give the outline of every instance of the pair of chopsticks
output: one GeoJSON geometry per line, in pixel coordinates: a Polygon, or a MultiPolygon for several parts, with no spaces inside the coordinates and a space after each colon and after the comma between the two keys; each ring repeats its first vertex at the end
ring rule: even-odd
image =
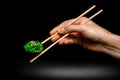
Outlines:
{"type": "MultiPolygon", "coordinates": [[[[59,39],[48,47],[35,57],[34,58],[30,60],[30,64],[31,63],[34,61],[43,54],[56,44],[61,40],[69,35],[69,33],[66,34],[59,39]]],[[[80,18],[82,17],[96,7],[96,5],[94,5],[91,7],[79,16],[71,22],[67,25],[69,25],[73,24],[75,22],[80,18]]],[[[81,24],[85,24],[90,20],[102,12],[104,10],[99,10],[99,11],[95,13],[95,14],[90,17],[84,22],[81,24]]],[[[56,32],[55,34],[49,37],[40,43],[44,44],[45,43],[59,33],[56,32]]]]}

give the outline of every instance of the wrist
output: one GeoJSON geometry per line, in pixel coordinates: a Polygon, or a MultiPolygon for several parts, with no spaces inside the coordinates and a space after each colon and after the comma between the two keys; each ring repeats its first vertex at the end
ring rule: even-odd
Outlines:
{"type": "Polygon", "coordinates": [[[109,54],[115,57],[120,58],[120,36],[113,34],[108,34],[110,35],[106,35],[108,36],[104,38],[103,41],[103,47],[101,51],[105,53],[109,54]]]}

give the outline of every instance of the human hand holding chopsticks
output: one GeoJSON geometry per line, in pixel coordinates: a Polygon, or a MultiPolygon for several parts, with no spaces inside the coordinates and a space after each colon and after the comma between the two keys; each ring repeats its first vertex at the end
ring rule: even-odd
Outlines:
{"type": "Polygon", "coordinates": [[[83,17],[82,17],[74,23],[70,25],[66,25],[68,24],[73,20],[75,19],[67,20],[65,21],[56,27],[52,30],[51,30],[50,34],[52,35],[56,33],[57,32],[59,33],[52,38],[50,39],[54,42],[63,36],[64,34],[69,33],[69,35],[60,41],[59,42],[60,45],[67,44],[79,44],[88,49],[98,52],[102,52],[112,55],[112,56],[120,58],[120,36],[114,34],[102,27],[97,24],[91,20],[90,20],[85,24],[81,24],[89,18],[83,17]]]}
{"type": "MultiPolygon", "coordinates": [[[[55,45],[60,41],[69,35],[69,33],[64,34],[62,37],[49,46],[40,53],[37,56],[30,60],[30,63],[31,63],[36,60],[39,57],[55,45]]],[[[89,12],[97,6],[94,5],[88,9],[76,18],[68,23],[67,26],[71,25],[71,24],[75,23],[79,19],[89,12]]],[[[100,10],[93,15],[84,21],[82,24],[86,24],[87,22],[99,14],[104,10],[100,10]]],[[[58,34],[58,32],[55,33],[49,37],[47,38],[45,40],[40,43],[42,45],[45,43],[49,40],[58,34]]],[[[37,47],[35,43],[36,43],[36,40],[34,44],[31,44],[31,42],[30,43],[31,44],[30,46],[27,46],[28,49],[31,48],[31,45],[35,46],[35,48],[34,47],[32,48],[33,50],[36,51],[36,49],[38,49],[38,48],[36,48],[37,47]],[[35,49],[35,50],[34,49],[35,49]]],[[[40,49],[40,51],[42,50],[40,49]]],[[[26,48],[26,47],[25,47],[26,48]]],[[[29,50],[28,51],[29,51],[29,50]]]]}
{"type": "Polygon", "coordinates": [[[120,58],[120,36],[116,35],[101,27],[95,23],[91,20],[93,18],[102,12],[104,10],[100,10],[96,13],[90,17],[88,18],[82,17],[89,12],[94,8],[95,8],[95,5],[94,5],[91,7],[79,16],[77,18],[67,21],[64,22],[55,28],[50,32],[51,36],[47,38],[43,41],[39,43],[39,47],[36,41],[30,41],[27,47],[26,48],[26,44],[25,47],[28,51],[32,49],[32,52],[38,51],[42,51],[42,52],[41,52],[36,56],[32,59],[30,60],[30,64],[31,63],[36,60],[36,59],[42,55],[51,48],[58,43],[62,45],[63,44],[74,44],[74,43],[82,45],[82,46],[91,50],[99,52],[103,52],[119,58],[120,58]],[[49,46],[45,49],[43,51],[41,50],[44,48],[41,48],[43,44],[47,42],[49,40],[51,39],[54,43],[49,46]],[[34,48],[31,48],[32,47],[34,48]]]}

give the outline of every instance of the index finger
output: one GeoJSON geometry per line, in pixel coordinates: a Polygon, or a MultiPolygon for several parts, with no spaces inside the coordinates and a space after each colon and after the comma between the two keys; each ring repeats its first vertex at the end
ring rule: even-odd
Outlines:
{"type": "Polygon", "coordinates": [[[68,25],[73,19],[69,20],[67,20],[63,22],[54,28],[50,31],[50,35],[52,35],[56,33],[57,31],[63,27],[68,25]]]}

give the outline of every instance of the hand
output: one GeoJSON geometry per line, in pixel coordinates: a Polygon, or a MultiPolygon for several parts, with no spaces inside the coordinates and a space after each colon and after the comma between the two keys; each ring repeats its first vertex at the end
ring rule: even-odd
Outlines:
{"type": "MultiPolygon", "coordinates": [[[[51,39],[53,42],[57,40],[63,36],[64,34],[69,33],[69,36],[68,36],[60,41],[59,43],[60,45],[67,44],[79,44],[88,49],[99,52],[112,53],[108,51],[110,49],[106,50],[107,47],[108,49],[108,46],[114,48],[112,47],[116,47],[115,45],[116,43],[111,40],[116,40],[114,41],[118,40],[119,41],[119,45],[117,47],[119,46],[119,50],[120,48],[120,36],[118,36],[103,28],[91,20],[86,23],[87,24],[82,24],[83,22],[87,20],[87,18],[85,17],[83,17],[81,18],[74,23],[75,24],[68,25],[73,19],[65,21],[56,27],[52,30],[51,29],[50,35],[52,35],[56,33],[57,32],[59,33],[51,39]]],[[[120,57],[120,52],[119,55],[120,57]]]]}

